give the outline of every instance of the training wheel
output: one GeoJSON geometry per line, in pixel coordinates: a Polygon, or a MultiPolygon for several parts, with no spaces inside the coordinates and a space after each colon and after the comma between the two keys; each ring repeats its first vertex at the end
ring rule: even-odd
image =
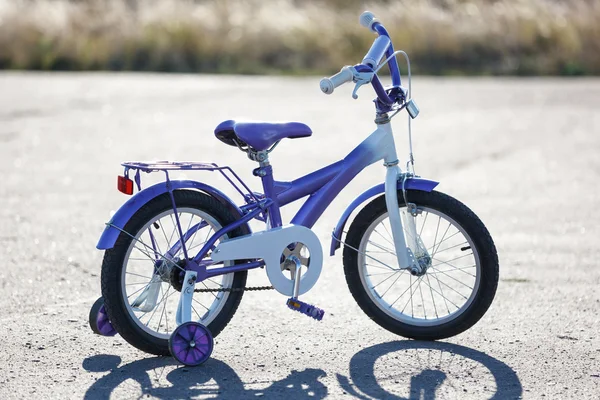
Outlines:
{"type": "Polygon", "coordinates": [[[214,344],[213,337],[207,327],[197,322],[186,322],[175,329],[169,339],[169,348],[172,355],[176,360],[187,366],[196,366],[205,362],[210,356],[212,352],[214,344]]]}
{"type": "Polygon", "coordinates": [[[103,298],[99,297],[93,305],[90,310],[89,317],[89,323],[90,327],[94,333],[104,336],[115,336],[117,332],[112,325],[109,320],[104,304],[103,298]]]}

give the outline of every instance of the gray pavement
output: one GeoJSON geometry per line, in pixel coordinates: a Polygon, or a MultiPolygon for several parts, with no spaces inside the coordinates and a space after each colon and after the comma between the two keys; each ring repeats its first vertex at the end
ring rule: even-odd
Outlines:
{"type": "MultiPolygon", "coordinates": [[[[600,395],[600,268],[598,264],[600,228],[600,112],[600,79],[476,79],[414,78],[413,90],[423,114],[413,123],[417,173],[442,182],[438,189],[459,198],[477,213],[490,230],[498,248],[501,270],[497,296],[490,310],[476,326],[455,338],[433,343],[403,340],[372,323],[354,303],[343,278],[340,253],[326,259],[321,279],[305,299],[327,310],[321,324],[286,309],[284,297],[274,292],[247,293],[234,319],[217,339],[212,359],[200,368],[182,368],[169,358],[156,358],[138,351],[119,338],[96,337],[86,324],[89,307],[100,294],[99,277],[102,253],[94,248],[109,213],[127,199],[114,188],[120,161],[142,159],[213,160],[231,165],[257,189],[259,184],[250,172],[254,165],[242,153],[217,141],[211,132],[221,120],[236,117],[271,120],[301,120],[313,128],[313,138],[282,142],[271,156],[277,179],[292,179],[344,156],[373,129],[372,89],[363,88],[358,101],[351,100],[349,86],[327,97],[318,90],[318,78],[299,78],[128,74],[53,74],[1,73],[0,82],[0,254],[0,399],[27,398],[289,398],[382,398],[465,399],[504,398],[598,399],[600,395]]],[[[384,171],[378,164],[367,169],[332,204],[315,228],[327,250],[330,232],[343,210],[361,191],[382,181],[384,171]]],[[[405,117],[394,122],[399,153],[406,155],[405,117]]],[[[267,283],[264,272],[251,273],[250,285],[267,283]]],[[[213,175],[199,174],[197,178],[223,186],[213,175]]],[[[289,220],[298,206],[292,204],[283,217],[289,220]]]]}

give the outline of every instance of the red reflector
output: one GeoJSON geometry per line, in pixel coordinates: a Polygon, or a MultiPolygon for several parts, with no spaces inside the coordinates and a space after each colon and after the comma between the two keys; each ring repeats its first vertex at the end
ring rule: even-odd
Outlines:
{"type": "Polygon", "coordinates": [[[118,182],[117,187],[119,191],[123,193],[128,195],[132,195],[133,193],[133,181],[123,176],[118,176],[118,182]]]}

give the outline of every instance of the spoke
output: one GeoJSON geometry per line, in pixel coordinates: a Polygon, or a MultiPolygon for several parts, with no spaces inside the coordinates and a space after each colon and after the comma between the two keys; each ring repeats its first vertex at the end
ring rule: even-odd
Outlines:
{"type": "MultiPolygon", "coordinates": [[[[205,243],[206,245],[206,241],[203,242],[198,244],[188,249],[189,252],[191,252],[191,250],[195,249],[204,245],[205,243]]],[[[211,229],[212,231],[212,228],[211,229]]]]}
{"type": "MultiPolygon", "coordinates": [[[[390,254],[396,255],[395,252],[390,249],[387,248],[376,243],[371,241],[372,240],[368,240],[368,243],[371,244],[376,247],[390,254]]],[[[369,251],[372,252],[374,251],[369,251]]]]}
{"type": "Polygon", "coordinates": [[[138,274],[131,272],[126,272],[126,274],[128,274],[144,278],[148,279],[152,279],[152,277],[149,277],[144,275],[138,274]]]}
{"type": "MultiPolygon", "coordinates": [[[[458,306],[453,302],[449,299],[444,296],[443,296],[432,287],[428,285],[432,291],[433,290],[436,293],[443,297],[449,302],[454,305],[457,309],[460,309],[460,307],[458,306]]],[[[427,284],[427,282],[425,282],[423,283],[427,284]]],[[[453,290],[455,290],[451,288],[451,287],[449,288],[453,290]]],[[[447,286],[444,282],[441,283],[443,283],[447,286]]],[[[461,294],[457,292],[459,295],[461,294]]]]}
{"type": "Polygon", "coordinates": [[[210,309],[202,304],[192,297],[192,300],[203,307],[208,311],[210,311],[210,309]]]}
{"type": "MultiPolygon", "coordinates": [[[[450,260],[444,261],[437,259],[432,256],[432,259],[441,263],[453,266],[450,262],[466,257],[475,254],[473,253],[468,253],[470,254],[462,255],[460,256],[450,260]]],[[[433,267],[434,267],[441,264],[435,264],[437,265],[433,265],[433,267]]]]}
{"type": "MultiPolygon", "coordinates": [[[[400,271],[398,271],[396,272],[383,280],[378,283],[370,288],[371,290],[375,289],[375,288],[383,283],[392,277],[397,273],[400,271]]],[[[383,296],[379,296],[380,298],[383,296]]]]}
{"type": "Polygon", "coordinates": [[[465,271],[463,270],[473,268],[477,267],[476,266],[476,264],[470,266],[461,268],[455,268],[444,271],[442,271],[436,268],[437,272],[431,272],[427,271],[428,274],[430,274],[434,275],[440,273],[449,272],[453,272],[458,271],[468,275],[474,278],[476,278],[476,276],[465,271]]]}
{"type": "Polygon", "coordinates": [[[420,296],[422,300],[423,311],[425,319],[427,319],[426,310],[426,309],[422,292],[421,283],[422,279],[421,279],[418,285],[419,288],[420,296]]]}
{"type": "MultiPolygon", "coordinates": [[[[448,285],[444,282],[440,280],[438,281],[443,284],[450,289],[462,297],[466,300],[468,300],[468,298],[463,295],[463,294],[459,292],[455,289],[448,285]]],[[[450,301],[449,298],[448,301],[450,301]]]]}
{"type": "MultiPolygon", "coordinates": [[[[436,269],[436,271],[442,273],[442,274],[447,276],[457,282],[465,286],[471,290],[472,291],[473,289],[474,288],[457,279],[444,272],[440,271],[436,269]]],[[[434,268],[434,269],[436,268],[432,267],[430,268],[434,268]]]]}
{"type": "MultiPolygon", "coordinates": [[[[190,219],[187,227],[185,231],[185,233],[184,233],[183,229],[181,234],[178,233],[179,237],[179,241],[181,245],[180,248],[181,249],[177,252],[178,254],[180,250],[185,255],[188,250],[186,244],[187,240],[184,240],[184,236],[189,232],[191,225],[192,222],[195,215],[192,213],[190,213],[190,219]],[[185,252],[182,250],[186,250],[185,252]]],[[[177,229],[181,227],[181,217],[179,220],[179,225],[175,224],[174,229],[179,230],[177,229]]],[[[188,254],[189,256],[189,251],[188,254]]]]}
{"type": "Polygon", "coordinates": [[[225,286],[220,283],[214,281],[210,278],[205,279],[213,283],[222,287],[223,287],[225,286]]]}
{"type": "Polygon", "coordinates": [[[423,222],[422,227],[419,233],[419,237],[421,237],[422,232],[424,228],[427,218],[429,214],[429,212],[426,212],[426,214],[423,222]]]}
{"type": "MultiPolygon", "coordinates": [[[[439,288],[440,288],[441,295],[444,300],[446,307],[449,315],[450,313],[450,311],[448,306],[446,297],[443,295],[443,291],[439,280],[435,274],[434,277],[437,280],[439,288]]],[[[433,290],[433,289],[430,285],[430,289],[433,290]]],[[[429,273],[430,272],[426,273],[429,274],[429,273]]]]}
{"type": "Polygon", "coordinates": [[[146,233],[147,232],[150,238],[150,240],[152,244],[154,255],[155,255],[154,260],[157,261],[161,258],[163,253],[162,252],[159,245],[157,240],[152,231],[153,224],[158,222],[154,221],[148,228],[144,233],[146,233]]]}
{"type": "MultiPolygon", "coordinates": [[[[172,224],[173,227],[172,232],[169,239],[169,242],[170,244],[177,230],[177,227],[176,220],[173,215],[174,214],[169,214],[172,224]]],[[[180,219],[182,215],[182,213],[179,213],[178,218],[180,219]]],[[[169,248],[171,248],[171,247],[169,244],[169,248]]]]}
{"type": "MultiPolygon", "coordinates": [[[[391,270],[395,270],[396,269],[383,262],[379,260],[374,257],[364,253],[360,253],[362,254],[366,257],[367,257],[383,265],[389,269],[391,270]]],[[[354,249],[353,249],[353,250],[357,251],[354,249]]]]}
{"type": "MultiPolygon", "coordinates": [[[[162,304],[163,301],[165,301],[174,294],[177,292],[175,291],[173,291],[165,297],[161,298],[161,299],[154,308],[154,310],[157,310],[159,305],[162,304]]],[[[141,310],[142,315],[138,318],[141,320],[149,311],[146,312],[142,311],[141,310]]],[[[162,287],[162,283],[161,286],[161,293],[163,292],[162,287]]]]}
{"type": "Polygon", "coordinates": [[[137,283],[130,283],[124,285],[126,286],[139,285],[143,285],[149,283],[147,282],[141,282],[137,283]]]}
{"type": "Polygon", "coordinates": [[[436,255],[440,255],[439,254],[457,247],[461,246],[465,244],[468,244],[468,241],[464,241],[463,243],[458,243],[460,244],[454,245],[452,246],[436,252],[436,255]]]}
{"type": "Polygon", "coordinates": [[[448,231],[452,225],[449,221],[448,223],[448,226],[442,237],[440,242],[439,243],[437,247],[433,252],[432,257],[434,256],[437,250],[439,250],[440,247],[442,242],[443,242],[446,235],[448,231]]]}
{"type": "MultiPolygon", "coordinates": [[[[439,242],[438,247],[438,249],[443,241],[446,241],[458,234],[461,233],[459,229],[458,231],[449,236],[445,239],[444,240],[439,242]]],[[[433,250],[433,245],[432,247],[427,250],[429,251],[433,250]]],[[[435,242],[434,245],[435,247],[435,242]]],[[[446,250],[445,248],[444,250],[446,250]]]]}
{"type": "MultiPolygon", "coordinates": [[[[217,295],[216,295],[212,292],[208,292],[216,299],[218,299],[217,295]]],[[[199,283],[203,283],[201,284],[207,289],[209,289],[207,285],[202,281],[199,283]]]]}
{"type": "MultiPolygon", "coordinates": [[[[435,248],[437,242],[437,238],[439,230],[439,226],[441,221],[441,217],[439,215],[438,217],[438,221],[435,235],[434,239],[434,243],[432,248],[435,248]]],[[[429,249],[428,252],[432,250],[430,249],[429,249]]]]}
{"type": "Polygon", "coordinates": [[[191,306],[193,310],[196,314],[198,316],[198,320],[199,322],[202,318],[202,317],[197,311],[193,305],[191,305],[191,306]]]}
{"type": "Polygon", "coordinates": [[[394,246],[394,243],[389,240],[379,232],[378,233],[377,229],[375,229],[372,231],[376,233],[380,236],[390,244],[393,246],[394,246]]]}
{"type": "MultiPolygon", "coordinates": [[[[385,220],[381,222],[381,224],[384,229],[390,238],[393,239],[393,235],[390,233],[385,225],[385,220]]],[[[390,230],[391,228],[391,221],[390,223],[390,230]]],[[[389,222],[389,218],[388,216],[388,220],[389,222]]]]}
{"type": "Polygon", "coordinates": [[[437,319],[438,318],[439,318],[435,301],[433,294],[433,292],[429,279],[429,278],[426,274],[427,282],[428,280],[428,285],[430,288],[430,292],[432,300],[434,307],[434,311],[437,319]]]}
{"type": "Polygon", "coordinates": [[[163,238],[164,237],[167,244],[167,248],[170,249],[171,247],[171,245],[169,239],[168,239],[165,231],[164,230],[162,220],[159,226],[163,234],[163,238]]]}
{"type": "Polygon", "coordinates": [[[365,263],[365,266],[367,266],[375,268],[387,270],[393,271],[397,271],[400,269],[396,269],[389,267],[383,267],[379,265],[369,264],[370,263],[365,263]]]}
{"type": "MultiPolygon", "coordinates": [[[[160,328],[163,316],[165,312],[166,306],[166,301],[163,306],[163,307],[159,320],[156,331],[160,333],[160,328]]],[[[166,295],[170,289],[170,285],[165,293],[166,295]]],[[[161,288],[162,290],[162,286],[161,284],[161,288]]],[[[155,307],[158,308],[158,307],[159,306],[155,307]]],[[[168,332],[167,330],[166,332],[168,332]]],[[[161,301],[162,303],[162,300],[161,301]]]]}
{"type": "Polygon", "coordinates": [[[398,280],[404,273],[407,270],[403,270],[394,281],[388,288],[380,297],[382,299],[389,290],[398,280]]]}
{"type": "MultiPolygon", "coordinates": [[[[410,293],[410,297],[401,311],[403,313],[409,303],[411,304],[411,316],[415,317],[414,316],[414,310],[413,299],[413,295],[416,291],[418,287],[418,284],[410,293]]],[[[415,281],[412,281],[412,275],[410,275],[411,283],[408,289],[407,290],[411,288],[414,284],[420,281],[422,277],[417,278],[415,281]]],[[[401,296],[405,293],[407,292],[405,291],[401,296]]]]}
{"type": "Polygon", "coordinates": [[[132,296],[148,287],[152,282],[151,281],[149,282],[143,287],[137,290],[133,293],[128,296],[127,295],[127,299],[128,299],[132,296]]]}
{"type": "Polygon", "coordinates": [[[412,275],[410,275],[410,284],[408,288],[401,294],[400,295],[389,307],[390,308],[408,291],[413,285],[416,281],[414,283],[412,280],[412,275]]]}
{"type": "MultiPolygon", "coordinates": [[[[147,328],[150,322],[154,316],[158,308],[158,304],[156,305],[155,305],[154,309],[150,317],[146,323],[146,326],[147,328]]],[[[167,293],[164,293],[159,304],[163,301],[166,294],[167,293]]],[[[160,288],[160,293],[163,293],[162,284],[160,288]]]]}
{"type": "MultiPolygon", "coordinates": [[[[190,253],[192,248],[194,248],[193,244],[197,235],[200,230],[200,228],[197,228],[193,234],[191,238],[188,238],[189,242],[188,249],[188,254],[190,253]]],[[[199,223],[197,224],[201,224],[202,222],[202,218],[199,223]]],[[[193,215],[192,218],[190,220],[190,224],[193,219],[193,215]]],[[[188,231],[189,233],[189,229],[188,227],[188,231]]]]}
{"type": "Polygon", "coordinates": [[[372,274],[368,274],[364,276],[368,276],[366,277],[371,276],[372,276],[388,274],[394,273],[396,271],[387,271],[389,272],[384,272],[372,274]]]}
{"type": "MultiPolygon", "coordinates": [[[[151,261],[155,264],[156,260],[154,257],[150,256],[151,255],[134,244],[134,248],[144,255],[151,261]]],[[[150,248],[146,244],[141,241],[136,239],[138,242],[143,244],[144,246],[150,248]]]]}

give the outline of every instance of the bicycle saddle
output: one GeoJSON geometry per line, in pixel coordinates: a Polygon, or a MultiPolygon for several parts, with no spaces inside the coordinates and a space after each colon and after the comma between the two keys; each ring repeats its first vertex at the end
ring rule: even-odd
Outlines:
{"type": "Polygon", "coordinates": [[[231,146],[246,145],[258,151],[266,150],[278,141],[284,138],[295,138],[308,137],[312,135],[311,129],[305,124],[297,122],[278,122],[274,123],[268,122],[249,122],[228,120],[221,123],[216,127],[214,132],[216,137],[223,142],[231,146]]]}

